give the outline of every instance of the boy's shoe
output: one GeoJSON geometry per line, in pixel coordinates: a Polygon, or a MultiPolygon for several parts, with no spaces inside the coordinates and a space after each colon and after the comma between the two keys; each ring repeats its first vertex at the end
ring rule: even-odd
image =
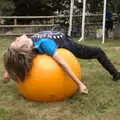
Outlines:
{"type": "Polygon", "coordinates": [[[120,80],[120,72],[118,72],[114,77],[113,75],[113,80],[116,81],[120,80]]]}

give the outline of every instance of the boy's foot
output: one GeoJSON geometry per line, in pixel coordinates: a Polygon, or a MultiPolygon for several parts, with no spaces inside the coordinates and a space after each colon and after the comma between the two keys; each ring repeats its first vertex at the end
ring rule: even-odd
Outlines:
{"type": "Polygon", "coordinates": [[[118,72],[114,77],[113,75],[113,80],[116,81],[120,80],[120,72],[118,72]]]}

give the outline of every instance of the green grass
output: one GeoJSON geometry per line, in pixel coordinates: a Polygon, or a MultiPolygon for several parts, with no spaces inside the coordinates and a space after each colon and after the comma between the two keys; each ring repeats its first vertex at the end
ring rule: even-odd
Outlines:
{"type": "MultiPolygon", "coordinates": [[[[14,82],[11,82],[4,84],[2,80],[3,80],[2,76],[4,71],[3,63],[3,59],[2,56],[5,49],[7,48],[11,41],[6,39],[1,39],[3,40],[0,40],[0,89],[0,120],[120,120],[120,82],[115,82],[111,80],[112,77],[110,76],[108,72],[103,69],[99,63],[95,60],[80,60],[83,76],[82,81],[88,86],[89,90],[89,94],[87,95],[82,95],[82,94],[78,92],[72,97],[60,102],[49,103],[41,102],[35,102],[29,101],[23,98],[19,93],[15,86],[14,82]]],[[[99,41],[95,40],[91,40],[89,41],[82,42],[82,44],[96,45],[102,47],[105,51],[116,67],[120,70],[120,49],[118,50],[113,48],[120,46],[120,40],[107,40],[104,45],[102,45],[100,39],[99,41]]]]}

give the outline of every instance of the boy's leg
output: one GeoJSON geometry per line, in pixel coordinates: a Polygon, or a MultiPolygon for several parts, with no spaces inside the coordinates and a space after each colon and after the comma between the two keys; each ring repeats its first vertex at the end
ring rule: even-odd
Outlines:
{"type": "Polygon", "coordinates": [[[117,71],[117,70],[108,58],[105,53],[101,48],[97,47],[86,46],[84,45],[78,44],[74,42],[70,42],[69,45],[66,46],[66,48],[70,50],[76,57],[84,59],[97,59],[102,66],[112,75],[114,80],[119,80],[120,78],[120,72],[117,71]]]}

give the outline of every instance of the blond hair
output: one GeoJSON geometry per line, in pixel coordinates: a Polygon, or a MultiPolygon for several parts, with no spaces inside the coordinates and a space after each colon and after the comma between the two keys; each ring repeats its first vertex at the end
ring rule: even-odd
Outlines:
{"type": "Polygon", "coordinates": [[[11,79],[12,79],[17,82],[20,81],[24,81],[25,77],[28,73],[32,64],[32,61],[36,54],[33,50],[32,52],[32,49],[28,51],[27,49],[27,51],[23,49],[19,50],[20,49],[16,49],[10,46],[5,52],[4,55],[4,65],[11,79]]]}

